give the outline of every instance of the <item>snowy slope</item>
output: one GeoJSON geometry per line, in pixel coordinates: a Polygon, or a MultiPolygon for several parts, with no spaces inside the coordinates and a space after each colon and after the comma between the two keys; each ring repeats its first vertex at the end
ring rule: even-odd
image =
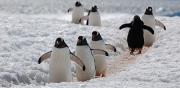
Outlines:
{"type": "MultiPolygon", "coordinates": [[[[79,0],[88,8],[95,4],[97,4],[101,13],[102,23],[102,27],[96,27],[73,24],[70,21],[70,13],[66,13],[66,10],[73,5],[76,0],[0,0],[0,72],[0,87],[25,88],[60,88],[58,87],[71,88],[73,87],[78,88],[180,88],[180,48],[179,43],[180,37],[180,17],[167,17],[170,16],[179,16],[180,8],[180,0],[79,0]],[[128,31],[127,29],[119,30],[118,29],[121,24],[128,22],[131,20],[134,14],[142,14],[147,6],[153,6],[156,15],[166,15],[164,16],[156,16],[156,18],[162,21],[166,26],[168,30],[165,31],[158,27],[158,36],[157,40],[153,46],[149,48],[147,52],[139,56],[138,57],[135,63],[127,65],[129,67],[120,72],[109,76],[104,78],[93,79],[86,82],[78,82],[50,84],[46,83],[48,76],[48,66],[47,62],[41,64],[37,64],[39,56],[48,51],[51,50],[55,40],[58,37],[63,37],[70,48],[73,52],[75,50],[76,40],[79,35],[86,36],[89,42],[92,30],[96,30],[100,32],[106,43],[112,44],[116,46],[119,52],[115,53],[110,52],[112,56],[107,61],[111,63],[117,59],[116,57],[121,56],[127,49],[126,37],[128,31]],[[126,4],[131,2],[131,5],[126,4]],[[123,14],[125,13],[131,13],[129,14],[123,14]]],[[[72,71],[74,71],[74,65],[72,65],[72,71]]]]}
{"type": "MultiPolygon", "coordinates": [[[[103,22],[103,27],[97,27],[85,26],[73,24],[69,22],[70,18],[63,15],[63,19],[58,16],[60,15],[48,15],[42,16],[34,15],[8,15],[0,14],[1,23],[0,21],[1,28],[0,41],[2,42],[0,45],[0,60],[1,58],[0,67],[1,71],[0,76],[0,82],[1,86],[11,86],[15,88],[40,88],[38,87],[46,88],[73,87],[80,88],[84,87],[89,88],[103,88],[101,87],[110,88],[122,87],[129,88],[155,88],[178,88],[180,79],[179,76],[180,67],[177,65],[180,64],[179,57],[179,35],[180,31],[179,28],[180,26],[179,17],[156,17],[165,23],[164,24],[167,26],[167,31],[164,31],[159,28],[159,34],[157,42],[143,55],[139,57],[135,65],[131,64],[129,68],[119,73],[109,76],[105,78],[93,79],[87,82],[76,82],[68,83],[50,84],[46,84],[47,79],[48,75],[48,64],[46,63],[39,65],[37,63],[39,56],[45,52],[49,51],[52,47],[55,39],[60,36],[64,38],[66,42],[72,51],[75,49],[76,40],[79,35],[83,35],[90,39],[90,33],[94,30],[98,30],[100,32],[107,43],[110,43],[116,46],[121,55],[127,47],[126,41],[127,29],[121,30],[123,31],[118,30],[119,25],[120,25],[131,20],[133,15],[125,14],[102,14],[103,22]]],[[[113,57],[110,58],[113,60],[113,57]]]]}
{"type": "MultiPolygon", "coordinates": [[[[1,18],[1,33],[0,37],[1,42],[0,57],[2,61],[0,64],[1,73],[0,74],[0,83],[4,86],[10,85],[9,83],[15,84],[18,85],[25,83],[26,84],[35,84],[37,85],[42,84],[47,82],[48,70],[48,66],[45,62],[45,64],[38,65],[37,62],[39,57],[44,53],[50,50],[54,44],[55,39],[60,36],[64,38],[66,43],[67,43],[71,50],[74,51],[76,44],[77,37],[81,35],[86,36],[90,41],[91,33],[94,29],[95,30],[99,31],[102,35],[105,41],[114,45],[119,46],[118,48],[119,52],[123,52],[127,46],[125,41],[126,33],[121,32],[117,29],[118,27],[114,28],[106,27],[91,27],[73,24],[67,21],[66,21],[59,19],[55,19],[52,15],[52,17],[48,16],[47,15],[45,19],[43,16],[39,16],[13,15],[1,15],[0,20],[1,18]]],[[[55,17],[58,18],[58,16],[55,17]]]]}

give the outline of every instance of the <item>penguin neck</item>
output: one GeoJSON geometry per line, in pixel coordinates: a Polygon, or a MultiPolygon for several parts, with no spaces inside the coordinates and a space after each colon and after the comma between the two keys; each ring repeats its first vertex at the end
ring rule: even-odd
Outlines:
{"type": "Polygon", "coordinates": [[[152,15],[153,17],[153,13],[149,13],[145,12],[144,15],[152,15]]]}

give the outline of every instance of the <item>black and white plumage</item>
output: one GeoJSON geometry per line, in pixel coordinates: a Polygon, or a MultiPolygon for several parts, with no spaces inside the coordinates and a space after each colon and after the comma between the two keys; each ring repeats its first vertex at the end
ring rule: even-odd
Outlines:
{"type": "MultiPolygon", "coordinates": [[[[90,47],[93,49],[100,49],[106,51],[107,51],[107,49],[111,50],[115,52],[116,52],[116,49],[113,45],[107,44],[106,45],[102,37],[101,38],[101,34],[97,31],[93,31],[92,34],[92,38],[90,43],[90,47]]],[[[96,71],[96,76],[105,77],[105,75],[107,67],[106,59],[109,58],[107,56],[100,54],[96,54],[94,55],[95,59],[96,71]]]]}
{"type": "Polygon", "coordinates": [[[136,50],[139,50],[138,54],[140,54],[144,44],[144,42],[143,29],[145,29],[152,33],[153,35],[154,33],[153,29],[145,25],[144,25],[143,21],[141,21],[140,17],[137,15],[135,15],[133,21],[130,23],[125,24],[121,25],[119,29],[126,28],[124,27],[129,27],[130,29],[128,33],[128,35],[127,40],[130,51],[131,51],[130,54],[134,54],[132,53],[136,50]]]}
{"type": "Polygon", "coordinates": [[[77,44],[75,54],[77,56],[83,61],[84,64],[85,62],[86,70],[84,71],[83,72],[81,68],[80,70],[78,66],[75,68],[77,68],[76,71],[77,75],[77,79],[80,81],[84,81],[94,78],[96,74],[95,59],[94,55],[96,54],[100,54],[103,55],[108,56],[108,53],[106,51],[98,49],[91,49],[88,44],[86,38],[83,36],[79,36],[77,42],[77,44]]]}
{"type": "Polygon", "coordinates": [[[50,58],[49,69],[49,82],[52,83],[67,82],[71,82],[72,80],[71,63],[70,59],[71,60],[72,60],[78,64],[78,65],[84,72],[86,68],[83,62],[78,57],[71,53],[67,45],[64,41],[65,40],[61,38],[57,38],[55,42],[55,44],[52,50],[53,51],[50,51],[44,54],[39,58],[38,62],[39,64],[43,61],[49,58],[50,58]]]}
{"type": "Polygon", "coordinates": [[[144,31],[144,45],[149,47],[150,46],[155,42],[156,36],[156,30],[155,26],[159,26],[163,28],[165,31],[166,29],[166,28],[163,23],[156,19],[155,18],[153,14],[153,10],[152,7],[147,7],[145,12],[143,16],[142,15],[142,20],[144,23],[146,25],[152,28],[155,32],[155,33],[153,36],[149,31],[145,30],[144,31]]]}
{"type": "Polygon", "coordinates": [[[101,26],[101,21],[100,14],[99,14],[97,6],[96,5],[92,7],[91,10],[88,11],[88,15],[81,18],[80,21],[81,22],[83,22],[84,20],[88,21],[86,23],[86,25],[95,26],[101,26]]]}
{"type": "Polygon", "coordinates": [[[77,24],[81,23],[78,21],[84,16],[84,12],[88,12],[89,10],[85,8],[84,7],[78,0],[76,3],[75,1],[75,6],[73,8],[69,8],[68,11],[68,12],[72,11],[72,22],[76,24],[77,24]]]}

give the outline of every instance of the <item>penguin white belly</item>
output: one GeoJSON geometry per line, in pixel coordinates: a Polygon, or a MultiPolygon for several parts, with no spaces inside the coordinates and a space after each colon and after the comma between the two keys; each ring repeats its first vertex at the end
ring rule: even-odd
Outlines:
{"type": "Polygon", "coordinates": [[[89,16],[89,25],[92,26],[101,26],[101,19],[99,13],[95,12],[91,12],[89,16]]]}
{"type": "Polygon", "coordinates": [[[95,56],[94,54],[95,61],[96,71],[97,75],[100,74],[105,74],[107,66],[106,59],[107,57],[108,59],[108,57],[104,55],[96,54],[95,56]]]}
{"type": "Polygon", "coordinates": [[[84,11],[82,7],[76,7],[73,9],[72,16],[72,22],[78,24],[80,19],[84,16],[84,11]]]}
{"type": "Polygon", "coordinates": [[[75,55],[77,56],[82,60],[86,67],[86,70],[85,71],[81,70],[83,69],[81,68],[77,65],[76,66],[77,79],[80,81],[84,81],[89,80],[95,77],[95,72],[96,74],[95,67],[94,58],[91,52],[91,51],[88,46],[76,46],[76,50],[75,55]]]}
{"type": "Polygon", "coordinates": [[[54,47],[52,51],[51,56],[49,67],[49,82],[55,83],[64,82],[68,82],[72,81],[71,65],[70,60],[69,49],[67,48],[63,48],[59,49],[54,47]]]}
{"type": "Polygon", "coordinates": [[[145,30],[144,31],[144,45],[147,46],[151,46],[155,41],[156,35],[155,26],[155,20],[154,16],[150,15],[143,15],[142,18],[143,23],[144,21],[144,25],[146,25],[152,28],[155,32],[154,34],[151,34],[149,31],[145,30]]]}
{"type": "Polygon", "coordinates": [[[99,49],[107,51],[106,50],[105,44],[103,40],[99,40],[101,41],[91,41],[90,46],[92,49],[99,49]]]}

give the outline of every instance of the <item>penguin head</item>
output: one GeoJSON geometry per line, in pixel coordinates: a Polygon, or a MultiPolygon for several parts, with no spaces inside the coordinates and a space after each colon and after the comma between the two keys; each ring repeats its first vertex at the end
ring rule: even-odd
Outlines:
{"type": "Polygon", "coordinates": [[[54,47],[59,48],[63,48],[68,47],[66,43],[65,43],[63,38],[57,38],[55,42],[55,43],[54,47]]]}
{"type": "Polygon", "coordinates": [[[83,6],[82,5],[78,0],[75,4],[76,8],[77,7],[83,6]]]}
{"type": "Polygon", "coordinates": [[[95,31],[93,31],[92,34],[92,41],[97,41],[102,40],[102,38],[99,32],[95,31]]]}
{"type": "Polygon", "coordinates": [[[97,8],[98,9],[96,5],[92,7],[91,10],[93,12],[97,12],[97,8]]]}
{"type": "Polygon", "coordinates": [[[147,7],[145,13],[147,15],[153,15],[153,11],[152,7],[147,7]]]}
{"type": "Polygon", "coordinates": [[[89,45],[88,44],[86,38],[83,36],[79,36],[77,42],[77,46],[89,45]]]}
{"type": "Polygon", "coordinates": [[[137,15],[134,16],[134,21],[136,22],[141,20],[139,16],[137,15]]]}

